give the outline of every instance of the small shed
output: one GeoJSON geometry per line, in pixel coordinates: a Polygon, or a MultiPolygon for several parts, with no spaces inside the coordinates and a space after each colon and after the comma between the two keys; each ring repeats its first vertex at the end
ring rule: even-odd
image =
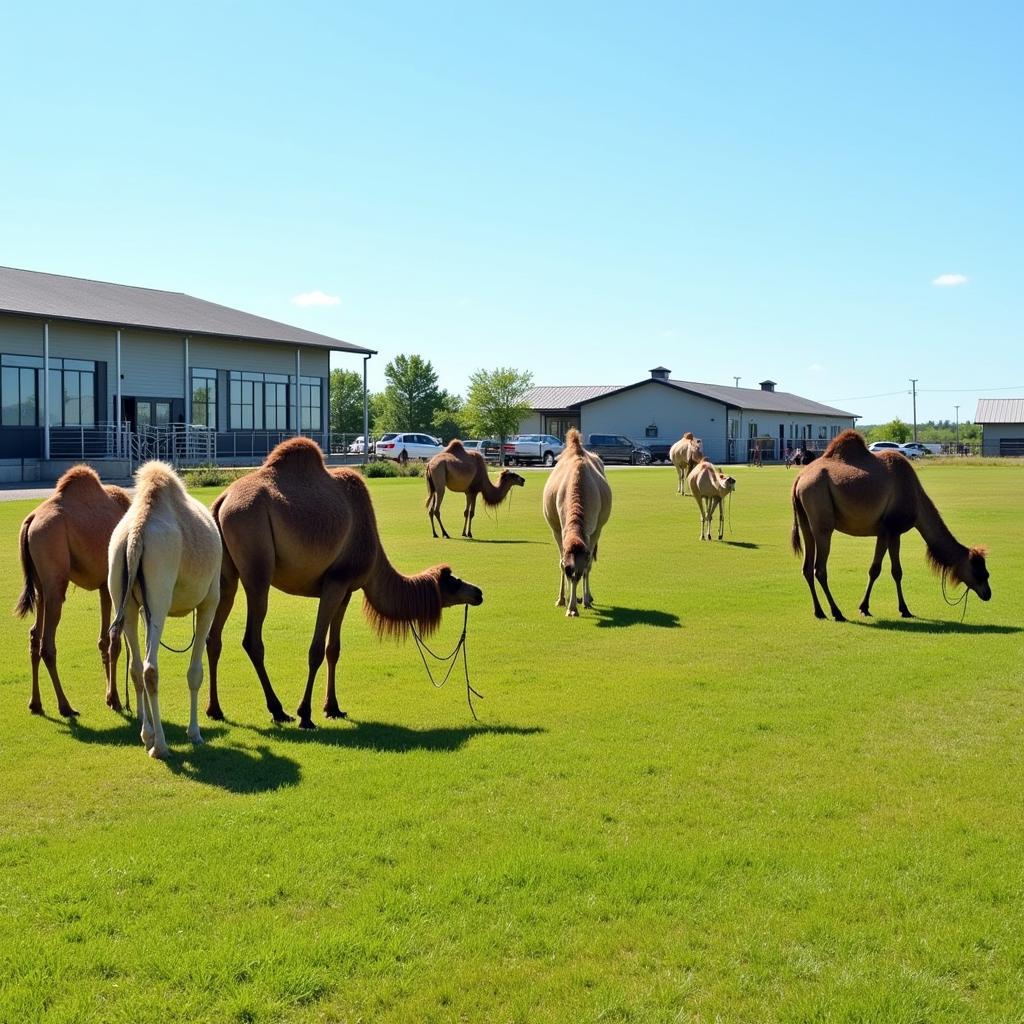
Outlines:
{"type": "Polygon", "coordinates": [[[979,399],[974,422],[983,426],[982,454],[994,456],[1009,456],[1024,457],[1024,398],[1000,398],[996,399],[979,399]]]}

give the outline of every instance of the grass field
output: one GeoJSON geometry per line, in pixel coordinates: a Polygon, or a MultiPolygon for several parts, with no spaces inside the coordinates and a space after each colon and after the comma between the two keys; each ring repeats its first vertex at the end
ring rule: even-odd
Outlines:
{"type": "MultiPolygon", "coordinates": [[[[615,505],[592,581],[598,606],[573,622],[555,608],[558,556],[539,512],[543,473],[534,473],[496,520],[477,517],[477,542],[431,540],[421,479],[370,481],[385,543],[396,566],[408,572],[442,560],[485,591],[484,606],[470,611],[469,657],[481,723],[471,721],[460,679],[437,691],[427,683],[414,646],[377,642],[354,601],[344,629],[340,701],[352,719],[323,724],[317,687],[315,733],[270,724],[254,674],[240,647],[244,597],[226,629],[221,698],[228,722],[204,723],[205,749],[187,744],[186,655],[162,654],[162,711],[173,758],[166,765],[146,758],[134,725],[103,706],[96,595],[70,594],[58,642],[66,692],[82,714],[77,723],[28,715],[27,623],[3,619],[0,676],[0,1020],[7,1022],[780,1021],[947,1022],[1024,1020],[1024,594],[1023,467],[940,465],[920,469],[925,484],[960,541],[989,544],[993,601],[972,600],[962,626],[926,567],[917,533],[904,540],[905,595],[918,620],[898,620],[888,565],[873,594],[874,621],[817,622],[789,540],[791,472],[739,469],[728,543],[700,544],[696,505],[676,495],[672,469],[611,471],[615,505]]],[[[299,703],[315,603],[273,593],[266,633],[271,678],[289,710],[299,703]]],[[[856,615],[873,541],[837,537],[829,574],[839,606],[856,615]]],[[[19,587],[16,528],[32,503],[0,504],[2,603],[12,607],[19,587]]],[[[436,646],[451,648],[463,616],[450,613],[436,646]]],[[[457,535],[462,498],[448,496],[446,524],[457,535]]],[[[169,627],[170,644],[188,641],[187,622],[169,627]]],[[[48,680],[41,691],[49,716],[56,708],[48,680]]]]}

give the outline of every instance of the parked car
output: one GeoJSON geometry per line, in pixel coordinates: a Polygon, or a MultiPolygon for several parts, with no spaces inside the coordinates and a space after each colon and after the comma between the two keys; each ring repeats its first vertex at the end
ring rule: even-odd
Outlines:
{"type": "Polygon", "coordinates": [[[359,435],[348,447],[347,450],[348,454],[360,455],[365,453],[365,440],[363,435],[359,435]]]}
{"type": "Polygon", "coordinates": [[[900,449],[908,458],[916,458],[932,454],[931,450],[921,442],[909,442],[900,445],[900,449]]]}
{"type": "Polygon", "coordinates": [[[438,440],[429,435],[418,433],[385,433],[376,444],[375,453],[378,458],[389,459],[404,463],[410,459],[429,459],[443,450],[438,440]]]}
{"type": "Polygon", "coordinates": [[[504,446],[505,462],[510,465],[526,464],[539,462],[547,466],[551,466],[564,449],[564,444],[557,438],[551,435],[535,434],[523,434],[510,439],[504,446]]]}
{"type": "Polygon", "coordinates": [[[463,445],[467,450],[480,452],[488,462],[495,462],[499,461],[501,452],[501,445],[497,440],[491,439],[475,439],[463,441],[463,445]]]}
{"type": "Polygon", "coordinates": [[[652,461],[652,454],[650,450],[624,435],[600,434],[590,434],[587,439],[585,447],[599,456],[604,463],[619,462],[635,465],[649,465],[652,461]]]}
{"type": "Polygon", "coordinates": [[[877,453],[883,451],[892,451],[903,452],[899,443],[888,441],[876,441],[868,445],[868,450],[873,453],[877,453]]]}

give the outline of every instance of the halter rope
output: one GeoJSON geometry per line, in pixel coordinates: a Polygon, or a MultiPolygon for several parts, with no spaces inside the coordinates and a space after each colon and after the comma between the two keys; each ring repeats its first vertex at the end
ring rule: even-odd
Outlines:
{"type": "Polygon", "coordinates": [[[466,686],[467,703],[475,721],[479,721],[472,703],[473,695],[484,700],[484,696],[471,686],[468,669],[467,650],[468,605],[464,605],[464,621],[461,635],[452,652],[445,656],[438,655],[425,642],[414,626],[410,627],[424,666],[431,684],[438,689],[444,686],[448,680],[461,652],[466,686]],[[450,663],[442,680],[437,682],[431,671],[426,655],[441,663],[450,663]]]}
{"type": "Polygon", "coordinates": [[[942,594],[948,606],[955,607],[962,604],[961,624],[965,621],[966,610],[970,589],[965,585],[962,595],[954,600],[950,599],[947,593],[946,572],[943,572],[941,578],[942,594]]]}

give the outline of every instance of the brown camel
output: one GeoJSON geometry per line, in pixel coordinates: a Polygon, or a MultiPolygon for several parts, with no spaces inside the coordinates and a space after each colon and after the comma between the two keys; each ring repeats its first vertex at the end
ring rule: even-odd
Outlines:
{"type": "Polygon", "coordinates": [[[688,481],[690,492],[698,504],[701,516],[701,540],[712,541],[712,525],[715,508],[719,510],[719,524],[718,539],[722,541],[724,534],[724,499],[736,489],[736,479],[720,472],[710,461],[705,458],[689,474],[688,481]]]}
{"type": "MultiPolygon", "coordinates": [[[[85,590],[100,592],[101,628],[98,644],[106,679],[108,675],[108,631],[112,605],[107,586],[107,549],[111,534],[129,506],[131,497],[120,487],[103,485],[92,467],[81,465],[70,468],[57,482],[54,494],[27,516],[21,525],[19,547],[25,585],[14,610],[20,618],[35,610],[35,620],[30,632],[32,691],[29,709],[33,714],[44,714],[38,684],[40,658],[44,663],[52,681],[60,715],[67,717],[79,714],[68,701],[59,679],[56,655],[56,634],[68,585],[72,583],[85,590]]],[[[108,682],[105,702],[116,711],[122,708],[116,688],[108,682]]]]}
{"type": "Polygon", "coordinates": [[[248,606],[243,646],[259,677],[270,713],[276,722],[290,721],[273,689],[264,662],[262,631],[271,586],[290,594],[319,598],[318,614],[309,653],[306,687],[297,711],[301,728],[314,728],[311,716],[312,687],[318,670],[326,655],[328,674],[325,714],[329,718],[344,717],[336,698],[336,668],[341,652],[340,636],[341,624],[353,592],[363,589],[365,614],[380,636],[405,636],[410,626],[427,635],[438,627],[443,607],[482,603],[482,591],[454,576],[448,566],[438,565],[412,577],[394,570],[381,545],[369,492],[359,472],[345,469],[326,470],[321,450],[308,438],[296,437],[279,444],[258,469],[231,484],[213,503],[212,510],[224,543],[219,603],[207,642],[210,673],[209,717],[222,719],[217,690],[217,668],[222,646],[222,631],[241,579],[248,606]]]}
{"type": "Polygon", "coordinates": [[[835,621],[845,621],[830,592],[826,578],[832,532],[836,530],[854,536],[877,537],[867,588],[858,610],[868,617],[871,590],[880,572],[883,555],[888,550],[897,591],[899,611],[904,618],[912,617],[902,594],[902,570],[899,557],[900,536],[915,527],[927,543],[927,558],[933,569],[954,584],[962,582],[987,602],[991,595],[984,548],[963,546],[954,538],[922,486],[910,462],[901,454],[891,450],[872,455],[859,432],[848,430],[837,436],[819,459],[802,469],[793,484],[792,495],[794,518],[791,540],[794,553],[801,554],[801,533],[805,546],[803,572],[812,596],[815,616],[825,618],[814,585],[815,576],[821,585],[835,621]]]}
{"type": "Polygon", "coordinates": [[[692,432],[687,431],[679,441],[672,445],[669,452],[670,460],[677,470],[678,476],[678,493],[685,495],[689,475],[704,457],[701,439],[695,438],[692,432]]]}
{"type": "Polygon", "coordinates": [[[477,497],[481,494],[487,506],[496,507],[502,502],[513,486],[525,486],[525,478],[507,469],[501,471],[497,485],[491,483],[484,458],[480,452],[466,450],[461,441],[454,438],[443,451],[431,458],[426,467],[428,496],[426,501],[433,537],[438,537],[433,523],[436,518],[444,538],[450,538],[441,520],[440,511],[446,487],[455,492],[464,492],[466,496],[462,536],[472,538],[472,525],[477,497]]]}
{"type": "Polygon", "coordinates": [[[600,535],[611,513],[612,493],[600,458],[583,447],[579,430],[569,429],[565,447],[545,485],[542,502],[543,512],[560,552],[560,592],[555,606],[565,606],[566,581],[572,587],[566,617],[578,617],[577,590],[579,580],[583,580],[583,608],[590,608],[594,602],[589,581],[592,565],[597,559],[600,535]]]}

